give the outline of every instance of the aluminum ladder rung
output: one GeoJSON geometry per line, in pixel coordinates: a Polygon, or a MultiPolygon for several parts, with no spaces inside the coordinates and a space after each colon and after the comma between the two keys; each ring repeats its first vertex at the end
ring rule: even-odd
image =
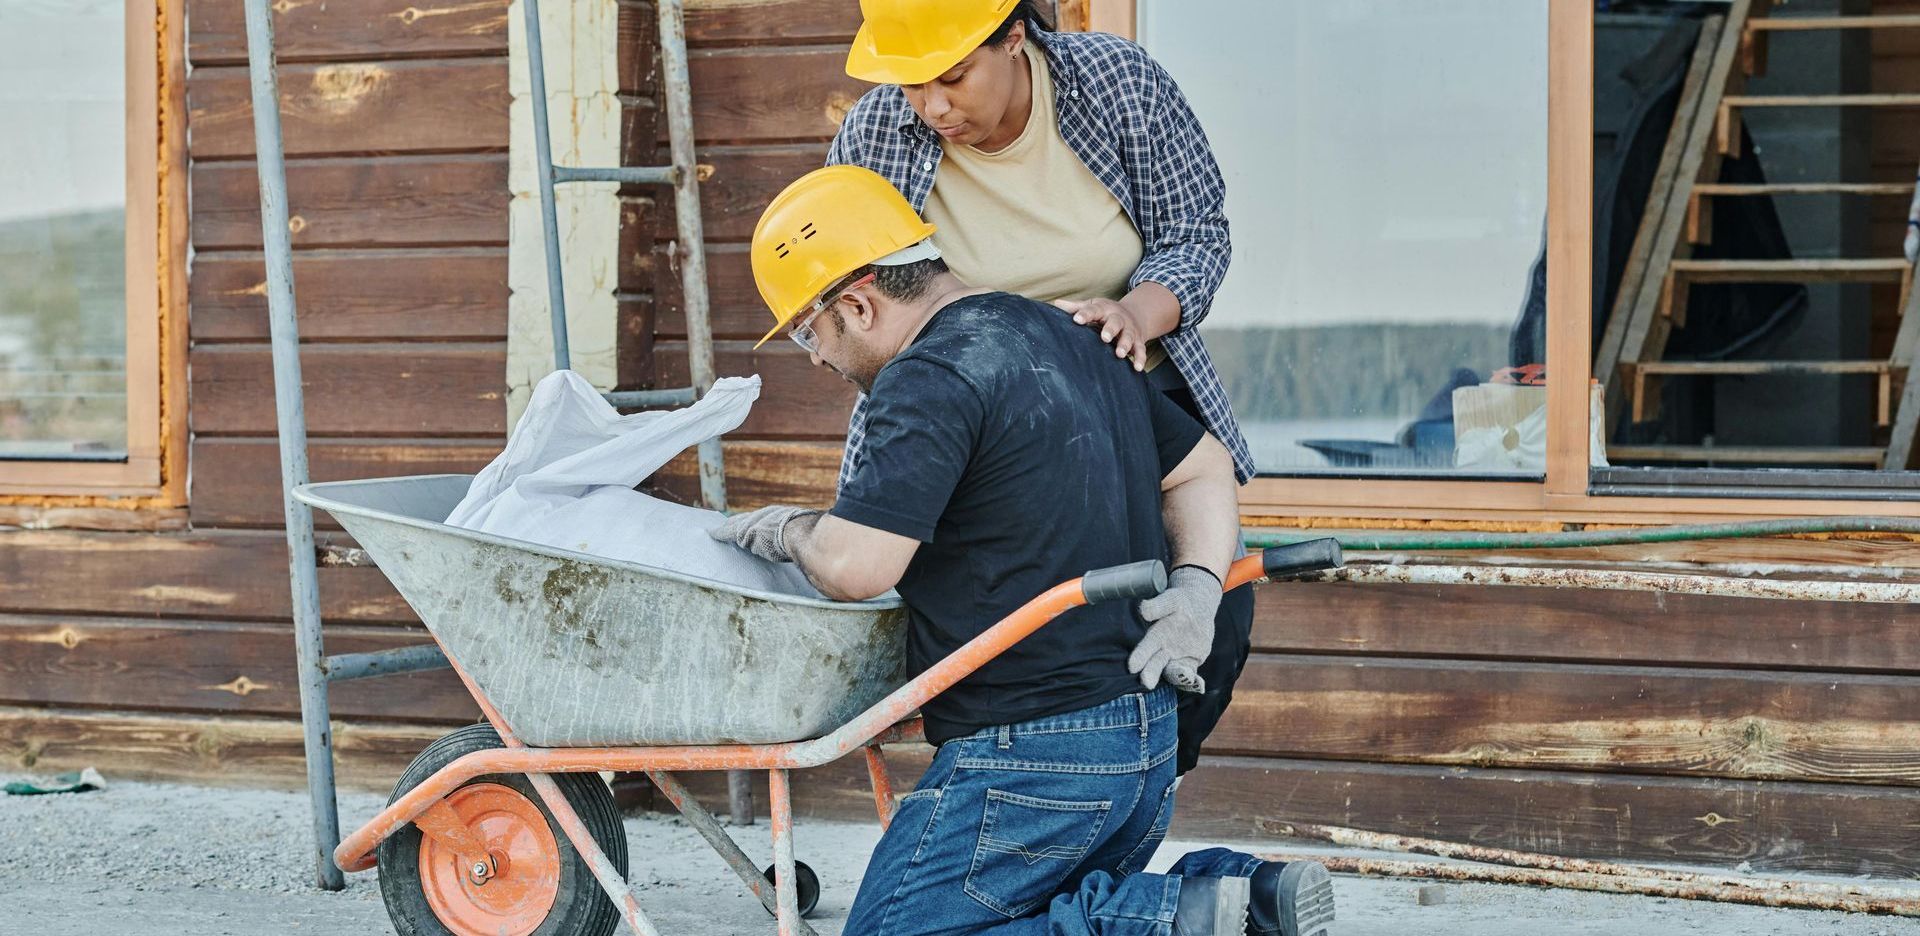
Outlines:
{"type": "Polygon", "coordinates": [[[576,167],[552,166],[552,179],[555,184],[587,182],[613,182],[627,184],[654,184],[677,185],[680,177],[678,168],[673,166],[617,167],[576,167]]]}
{"type": "Polygon", "coordinates": [[[698,397],[696,389],[692,387],[633,391],[611,391],[600,394],[606,401],[617,408],[639,408],[659,406],[685,405],[693,403],[698,397]]]}
{"type": "Polygon", "coordinates": [[[321,666],[327,680],[331,682],[449,668],[451,664],[437,644],[420,644],[381,651],[333,655],[322,658],[321,666]]]}

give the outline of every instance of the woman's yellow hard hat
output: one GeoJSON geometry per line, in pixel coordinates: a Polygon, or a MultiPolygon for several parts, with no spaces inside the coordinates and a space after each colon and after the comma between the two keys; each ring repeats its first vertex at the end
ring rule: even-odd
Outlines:
{"type": "Polygon", "coordinates": [[[860,0],[863,19],[848,56],[846,70],[849,76],[878,84],[916,85],[934,80],[985,42],[1014,10],[1019,0],[860,0]]]}
{"type": "MultiPolygon", "coordinates": [[[[776,320],[774,326],[760,341],[763,345],[840,279],[869,264],[886,261],[925,241],[936,228],[919,217],[904,196],[880,175],[862,167],[841,165],[815,170],[796,180],[772,200],[757,224],[750,244],[750,261],[757,289],[776,320]]],[[[930,246],[898,257],[899,262],[938,256],[930,246]]]]}

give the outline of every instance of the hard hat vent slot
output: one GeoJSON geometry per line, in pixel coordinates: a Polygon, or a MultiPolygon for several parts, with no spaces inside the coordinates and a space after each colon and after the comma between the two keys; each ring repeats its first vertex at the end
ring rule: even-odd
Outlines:
{"type": "Polygon", "coordinates": [[[801,229],[803,234],[802,239],[809,239],[818,233],[813,224],[809,222],[801,229]]]}

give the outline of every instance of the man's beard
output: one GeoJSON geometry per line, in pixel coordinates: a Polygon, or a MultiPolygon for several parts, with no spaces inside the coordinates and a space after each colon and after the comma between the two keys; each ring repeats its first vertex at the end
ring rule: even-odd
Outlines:
{"type": "Polygon", "coordinates": [[[849,350],[851,359],[845,368],[830,361],[825,363],[844,379],[853,384],[864,394],[871,394],[875,382],[880,371],[890,359],[873,353],[864,347],[849,350]]]}
{"type": "Polygon", "coordinates": [[[872,379],[864,380],[842,369],[835,365],[829,364],[830,368],[846,381],[853,384],[864,394],[870,394],[872,390],[872,379]]]}

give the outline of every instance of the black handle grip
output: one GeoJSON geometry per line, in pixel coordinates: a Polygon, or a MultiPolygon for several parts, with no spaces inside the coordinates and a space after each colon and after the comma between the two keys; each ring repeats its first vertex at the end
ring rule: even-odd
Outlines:
{"type": "Polygon", "coordinates": [[[1338,540],[1334,538],[1322,538],[1287,545],[1267,548],[1262,553],[1262,567],[1267,577],[1275,578],[1340,568],[1343,564],[1343,555],[1338,540]]]}
{"type": "Polygon", "coordinates": [[[1143,599],[1153,597],[1166,589],[1168,582],[1167,572],[1164,563],[1159,560],[1147,560],[1130,564],[1089,571],[1082,578],[1083,591],[1088,604],[1123,599],[1143,599]]]}

